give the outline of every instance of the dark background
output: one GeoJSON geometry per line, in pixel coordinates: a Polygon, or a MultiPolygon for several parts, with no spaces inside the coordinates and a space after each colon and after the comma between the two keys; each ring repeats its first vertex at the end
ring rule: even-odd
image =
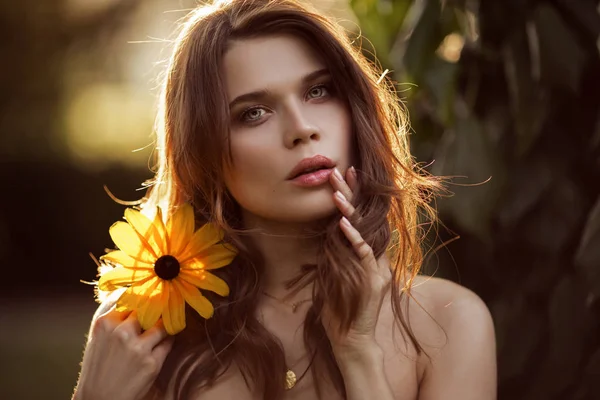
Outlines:
{"type": "MultiPolygon", "coordinates": [[[[382,66],[390,69],[411,115],[413,154],[436,174],[458,176],[450,188],[455,196],[440,199],[437,205],[447,229],[440,227],[440,240],[461,237],[429,258],[425,271],[457,281],[478,293],[490,307],[495,321],[498,347],[500,399],[600,399],[600,112],[599,2],[595,0],[429,0],[333,0],[315,2],[320,8],[336,16],[352,32],[362,31],[362,45],[369,56],[376,54],[382,66]]],[[[107,228],[122,216],[123,208],[104,194],[104,184],[120,199],[135,200],[141,196],[141,183],[152,176],[148,167],[157,83],[176,23],[195,3],[191,1],[145,0],[25,0],[0,3],[0,270],[0,396],[4,399],[68,399],[76,380],[88,325],[95,306],[92,288],[78,281],[95,279],[96,267],[88,253],[99,255],[111,244],[107,228]]]]}

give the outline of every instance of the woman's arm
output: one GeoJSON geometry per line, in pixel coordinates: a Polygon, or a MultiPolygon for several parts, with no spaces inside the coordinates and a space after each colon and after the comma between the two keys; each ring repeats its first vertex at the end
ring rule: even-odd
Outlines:
{"type": "Polygon", "coordinates": [[[117,298],[110,297],[102,303],[93,317],[77,384],[71,400],[90,400],[105,399],[116,400],[121,399],[126,400],[145,399],[152,387],[153,382],[170,350],[173,341],[160,322],[143,333],[135,312],[119,312],[113,309],[117,298]]]}
{"type": "MultiPolygon", "coordinates": [[[[496,400],[496,368],[494,327],[489,311],[481,299],[468,289],[445,280],[436,280],[427,289],[433,308],[433,316],[446,335],[447,341],[431,351],[432,359],[426,370],[419,389],[419,400],[496,400]]],[[[391,400],[394,395],[384,375],[382,351],[375,342],[375,329],[384,296],[390,282],[389,263],[385,254],[379,259],[375,258],[372,250],[349,220],[355,212],[352,202],[353,192],[356,186],[356,177],[352,170],[347,173],[347,184],[337,170],[332,176],[335,203],[344,216],[340,222],[340,228],[350,242],[369,277],[365,290],[365,298],[351,329],[346,335],[340,335],[336,328],[335,315],[326,307],[322,314],[322,320],[344,379],[348,398],[352,400],[374,399],[391,400]]]]}
{"type": "MultiPolygon", "coordinates": [[[[428,360],[424,353],[421,357],[427,366],[419,387],[419,400],[495,400],[497,395],[496,346],[493,321],[486,305],[476,294],[461,286],[442,279],[431,279],[431,286],[427,290],[433,318],[426,329],[432,331],[424,334],[427,341],[440,344],[425,349],[432,358],[428,360]],[[442,332],[444,339],[441,343],[437,339],[442,332]]],[[[386,379],[386,375],[383,366],[383,350],[374,342],[369,341],[364,343],[355,343],[351,348],[333,349],[344,379],[348,400],[357,400],[372,399],[389,400],[393,399],[393,391],[386,379]]]]}
{"type": "Polygon", "coordinates": [[[389,400],[393,400],[393,393],[385,375],[383,358],[383,351],[376,343],[372,342],[361,346],[353,352],[347,350],[336,355],[336,359],[344,380],[347,396],[347,400],[364,400],[368,399],[389,400]]]}
{"type": "Polygon", "coordinates": [[[366,400],[370,399],[387,400],[393,400],[393,393],[384,373],[383,352],[375,340],[375,330],[384,297],[389,288],[391,277],[389,266],[389,261],[385,255],[376,260],[372,249],[363,239],[360,233],[349,220],[356,211],[352,203],[353,193],[357,187],[357,177],[354,168],[350,168],[346,173],[347,182],[336,168],[331,177],[331,182],[334,189],[334,202],[344,216],[340,221],[339,225],[341,230],[349,241],[368,275],[361,306],[350,330],[344,334],[339,333],[337,322],[333,312],[326,307],[321,316],[324,327],[331,343],[334,354],[344,380],[348,400],[366,400]]]}

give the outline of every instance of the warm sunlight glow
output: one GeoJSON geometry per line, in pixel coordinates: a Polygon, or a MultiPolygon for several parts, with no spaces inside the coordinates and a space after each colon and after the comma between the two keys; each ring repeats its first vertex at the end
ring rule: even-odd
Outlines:
{"type": "Polygon", "coordinates": [[[438,56],[447,61],[452,63],[456,63],[460,59],[460,55],[464,44],[464,37],[457,33],[451,33],[445,37],[443,41],[439,47],[436,52],[438,56]]]}
{"type": "Polygon", "coordinates": [[[138,166],[146,166],[150,151],[143,151],[132,154],[132,151],[148,145],[151,141],[154,108],[149,96],[141,96],[123,86],[104,84],[94,84],[76,88],[67,102],[65,113],[65,132],[67,146],[74,161],[88,167],[98,167],[114,163],[120,163],[138,166]]]}

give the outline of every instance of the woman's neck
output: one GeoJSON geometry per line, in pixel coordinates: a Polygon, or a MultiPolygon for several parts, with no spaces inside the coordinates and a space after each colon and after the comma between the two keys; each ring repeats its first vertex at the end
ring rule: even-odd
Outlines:
{"type": "MultiPolygon", "coordinates": [[[[318,237],[307,235],[308,229],[315,228],[318,224],[294,223],[285,223],[270,221],[251,215],[244,215],[244,225],[246,229],[258,230],[250,235],[251,240],[263,256],[264,262],[263,290],[273,296],[281,299],[290,293],[286,286],[287,281],[298,276],[304,264],[316,264],[319,241],[318,237]]],[[[300,292],[310,291],[311,285],[300,292]]]]}

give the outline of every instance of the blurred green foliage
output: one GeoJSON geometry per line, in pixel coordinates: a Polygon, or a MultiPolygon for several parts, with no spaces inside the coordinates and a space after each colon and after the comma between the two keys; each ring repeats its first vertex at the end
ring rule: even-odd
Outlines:
{"type": "MultiPolygon", "coordinates": [[[[597,1],[537,0],[478,1],[474,0],[350,0],[367,42],[363,42],[366,56],[376,55],[384,68],[391,69],[396,86],[407,106],[413,130],[412,148],[419,161],[433,162],[430,169],[433,174],[455,177],[449,188],[455,194],[438,202],[442,222],[462,238],[436,254],[425,268],[428,272],[454,279],[478,292],[489,305],[494,316],[498,343],[500,399],[600,399],[600,333],[599,329],[600,270],[600,60],[598,52],[600,21],[597,1]]],[[[441,229],[441,240],[455,236],[441,229]]]]}

